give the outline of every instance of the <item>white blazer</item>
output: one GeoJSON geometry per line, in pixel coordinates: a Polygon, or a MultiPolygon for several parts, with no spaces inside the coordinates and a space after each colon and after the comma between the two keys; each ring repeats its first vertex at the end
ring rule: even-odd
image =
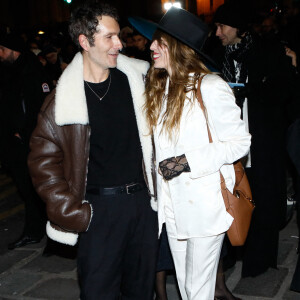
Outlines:
{"type": "MultiPolygon", "coordinates": [[[[251,136],[245,127],[245,123],[240,118],[240,109],[235,103],[235,99],[231,89],[226,82],[216,75],[208,74],[202,79],[201,90],[204,104],[207,110],[210,130],[212,135],[213,143],[209,143],[205,117],[197,100],[191,102],[186,99],[181,119],[179,132],[175,140],[170,141],[166,134],[161,132],[162,122],[154,129],[154,139],[156,150],[156,171],[161,160],[171,157],[185,154],[191,169],[191,173],[183,173],[169,181],[169,188],[173,206],[178,239],[184,239],[192,237],[202,237],[216,235],[226,231],[231,225],[233,218],[226,212],[220,188],[220,169],[225,179],[227,187],[232,191],[234,186],[235,175],[232,163],[248,153],[250,146],[251,136]]],[[[164,199],[162,199],[162,184],[166,184],[162,176],[157,171],[158,214],[160,229],[164,220],[164,199]]],[[[186,97],[191,97],[193,93],[189,92],[186,97]]],[[[168,81],[166,88],[168,91],[168,81]]]]}

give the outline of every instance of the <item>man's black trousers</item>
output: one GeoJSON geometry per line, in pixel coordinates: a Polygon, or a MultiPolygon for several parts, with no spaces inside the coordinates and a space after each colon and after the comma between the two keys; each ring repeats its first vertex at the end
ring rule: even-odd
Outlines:
{"type": "Polygon", "coordinates": [[[93,206],[93,217],[89,228],[87,232],[81,234],[80,239],[78,253],[78,272],[81,290],[81,300],[113,300],[117,299],[128,300],[152,300],[154,287],[158,240],[158,235],[157,214],[152,209],[150,205],[150,200],[146,189],[130,195],[124,194],[109,196],[103,196],[87,194],[86,197],[93,206]]]}

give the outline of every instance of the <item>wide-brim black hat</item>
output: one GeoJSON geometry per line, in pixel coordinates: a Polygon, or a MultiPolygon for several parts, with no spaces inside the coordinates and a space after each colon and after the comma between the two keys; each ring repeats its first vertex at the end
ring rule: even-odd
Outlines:
{"type": "Polygon", "coordinates": [[[141,18],[135,18],[133,17],[129,18],[130,23],[140,32],[149,39],[152,40],[152,37],[156,29],[160,29],[196,51],[204,60],[204,61],[210,69],[216,69],[216,63],[207,55],[202,51],[204,45],[210,31],[208,26],[199,18],[191,13],[181,8],[177,8],[173,6],[173,7],[168,10],[159,22],[158,24],[151,22],[141,18]]]}

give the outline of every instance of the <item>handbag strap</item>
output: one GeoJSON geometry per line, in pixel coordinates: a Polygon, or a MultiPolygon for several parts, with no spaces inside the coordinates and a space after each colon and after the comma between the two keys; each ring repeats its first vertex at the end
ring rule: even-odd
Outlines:
{"type": "Polygon", "coordinates": [[[202,110],[205,117],[206,121],[207,130],[209,139],[209,143],[211,143],[213,142],[211,134],[208,123],[207,111],[205,106],[204,105],[202,96],[200,87],[201,85],[202,80],[206,76],[204,75],[199,78],[197,90],[196,96],[202,110]]]}
{"type": "MultiPolygon", "coordinates": [[[[206,108],[204,104],[202,96],[200,87],[201,85],[201,83],[205,75],[204,75],[199,78],[197,90],[196,95],[196,97],[199,103],[204,115],[206,122],[207,129],[209,141],[209,143],[211,143],[213,142],[211,133],[209,128],[207,112],[206,108]]],[[[225,191],[227,189],[225,180],[221,172],[219,171],[221,179],[220,185],[221,184],[222,193],[224,196],[223,191],[225,191]]],[[[229,203],[228,204],[229,206],[229,203]]]]}

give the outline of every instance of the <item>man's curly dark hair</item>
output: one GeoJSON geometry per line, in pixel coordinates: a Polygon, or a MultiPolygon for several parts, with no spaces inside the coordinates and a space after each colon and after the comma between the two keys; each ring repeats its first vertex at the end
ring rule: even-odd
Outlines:
{"type": "Polygon", "coordinates": [[[84,4],[79,6],[72,12],[69,24],[69,33],[74,43],[81,49],[78,39],[79,35],[82,34],[86,36],[91,46],[94,46],[94,34],[99,31],[97,27],[99,23],[98,18],[102,19],[102,16],[108,16],[114,18],[118,23],[119,17],[116,8],[107,3],[95,2],[96,3],[84,4]]]}

